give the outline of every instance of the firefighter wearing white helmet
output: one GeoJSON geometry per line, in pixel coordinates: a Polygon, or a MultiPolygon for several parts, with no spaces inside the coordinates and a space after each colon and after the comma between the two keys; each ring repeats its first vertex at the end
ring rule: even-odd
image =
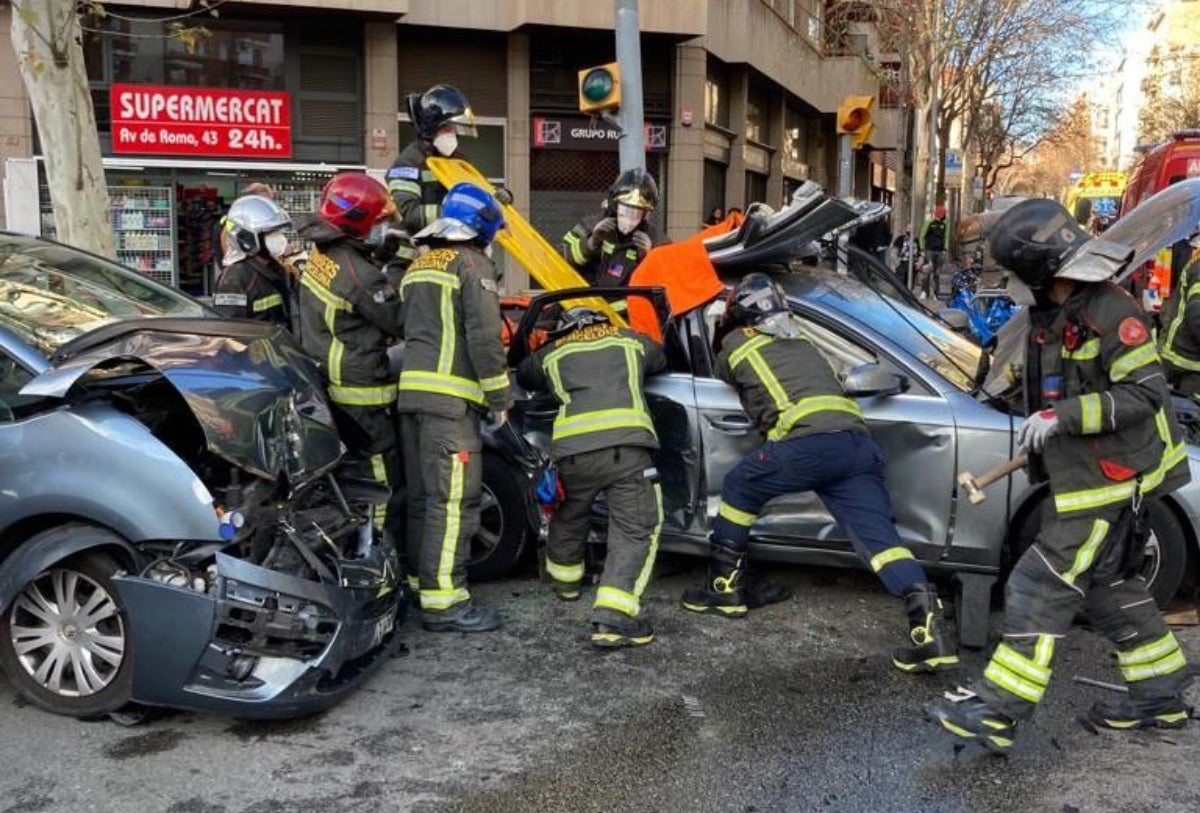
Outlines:
{"type": "Polygon", "coordinates": [[[215,309],[227,317],[255,319],[293,329],[293,317],[296,312],[294,282],[291,275],[279,260],[287,250],[288,242],[285,232],[291,225],[291,217],[273,201],[259,195],[246,195],[235,201],[224,218],[228,241],[222,262],[224,267],[216,284],[213,302],[215,309]]]}

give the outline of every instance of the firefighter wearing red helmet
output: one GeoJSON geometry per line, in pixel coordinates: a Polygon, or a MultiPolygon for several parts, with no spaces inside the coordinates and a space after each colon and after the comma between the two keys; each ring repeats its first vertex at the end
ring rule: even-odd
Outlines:
{"type": "MultiPolygon", "coordinates": [[[[359,458],[364,475],[386,486],[398,482],[398,448],[395,409],[398,380],[389,370],[387,346],[402,335],[402,305],[397,291],[369,259],[371,249],[364,241],[374,224],[394,214],[394,205],[383,184],[363,173],[345,172],[332,178],[322,192],[316,216],[299,229],[300,236],[315,243],[301,279],[299,299],[300,335],[303,348],[317,361],[326,379],[330,399],[335,405],[342,438],[352,454],[359,458]]],[[[380,533],[387,527],[387,506],[378,506],[373,521],[380,533]]]]}

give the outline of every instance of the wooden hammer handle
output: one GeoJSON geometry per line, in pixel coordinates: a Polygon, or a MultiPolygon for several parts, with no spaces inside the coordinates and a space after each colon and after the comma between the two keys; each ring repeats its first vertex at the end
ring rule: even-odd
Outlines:
{"type": "Polygon", "coordinates": [[[994,483],[1009,476],[1015,472],[1024,468],[1028,463],[1028,458],[1026,454],[1021,454],[976,477],[974,481],[976,488],[982,490],[994,483]]]}

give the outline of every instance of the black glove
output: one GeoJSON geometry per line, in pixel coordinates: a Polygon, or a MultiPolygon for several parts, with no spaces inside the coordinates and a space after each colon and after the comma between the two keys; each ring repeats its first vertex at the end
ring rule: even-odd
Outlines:
{"type": "Polygon", "coordinates": [[[645,231],[639,230],[635,230],[632,235],[632,241],[640,254],[645,255],[654,247],[650,236],[645,231]]]}
{"type": "Polygon", "coordinates": [[[495,189],[494,198],[502,205],[512,205],[514,200],[512,193],[507,189],[503,187],[499,187],[495,189]]]}
{"type": "Polygon", "coordinates": [[[594,250],[602,244],[607,239],[611,238],[617,231],[617,226],[616,219],[612,217],[605,217],[596,223],[588,239],[588,243],[589,249],[594,250]]]}

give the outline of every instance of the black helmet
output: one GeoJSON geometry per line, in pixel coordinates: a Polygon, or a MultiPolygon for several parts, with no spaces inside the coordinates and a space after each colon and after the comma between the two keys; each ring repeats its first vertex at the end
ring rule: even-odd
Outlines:
{"type": "Polygon", "coordinates": [[[458,88],[447,85],[436,85],[423,94],[411,94],[405,98],[410,118],[422,139],[432,139],[445,124],[454,124],[457,134],[475,137],[477,134],[474,116],[467,98],[458,88]]]}
{"type": "Polygon", "coordinates": [[[586,306],[578,306],[564,310],[558,317],[557,323],[551,333],[551,337],[561,337],[588,326],[598,324],[607,324],[609,320],[608,316],[601,312],[586,306]]]}
{"type": "Polygon", "coordinates": [[[1050,199],[1030,199],[1017,204],[1003,213],[992,226],[988,246],[993,261],[1013,272],[1032,290],[1042,289],[1048,286],[1068,259],[1090,239],[1090,235],[1080,226],[1063,206],[1050,199]]]}
{"type": "Polygon", "coordinates": [[[647,211],[656,209],[659,198],[659,190],[656,182],[644,167],[636,167],[622,173],[610,189],[608,199],[609,212],[615,212],[618,203],[647,211]]]}

